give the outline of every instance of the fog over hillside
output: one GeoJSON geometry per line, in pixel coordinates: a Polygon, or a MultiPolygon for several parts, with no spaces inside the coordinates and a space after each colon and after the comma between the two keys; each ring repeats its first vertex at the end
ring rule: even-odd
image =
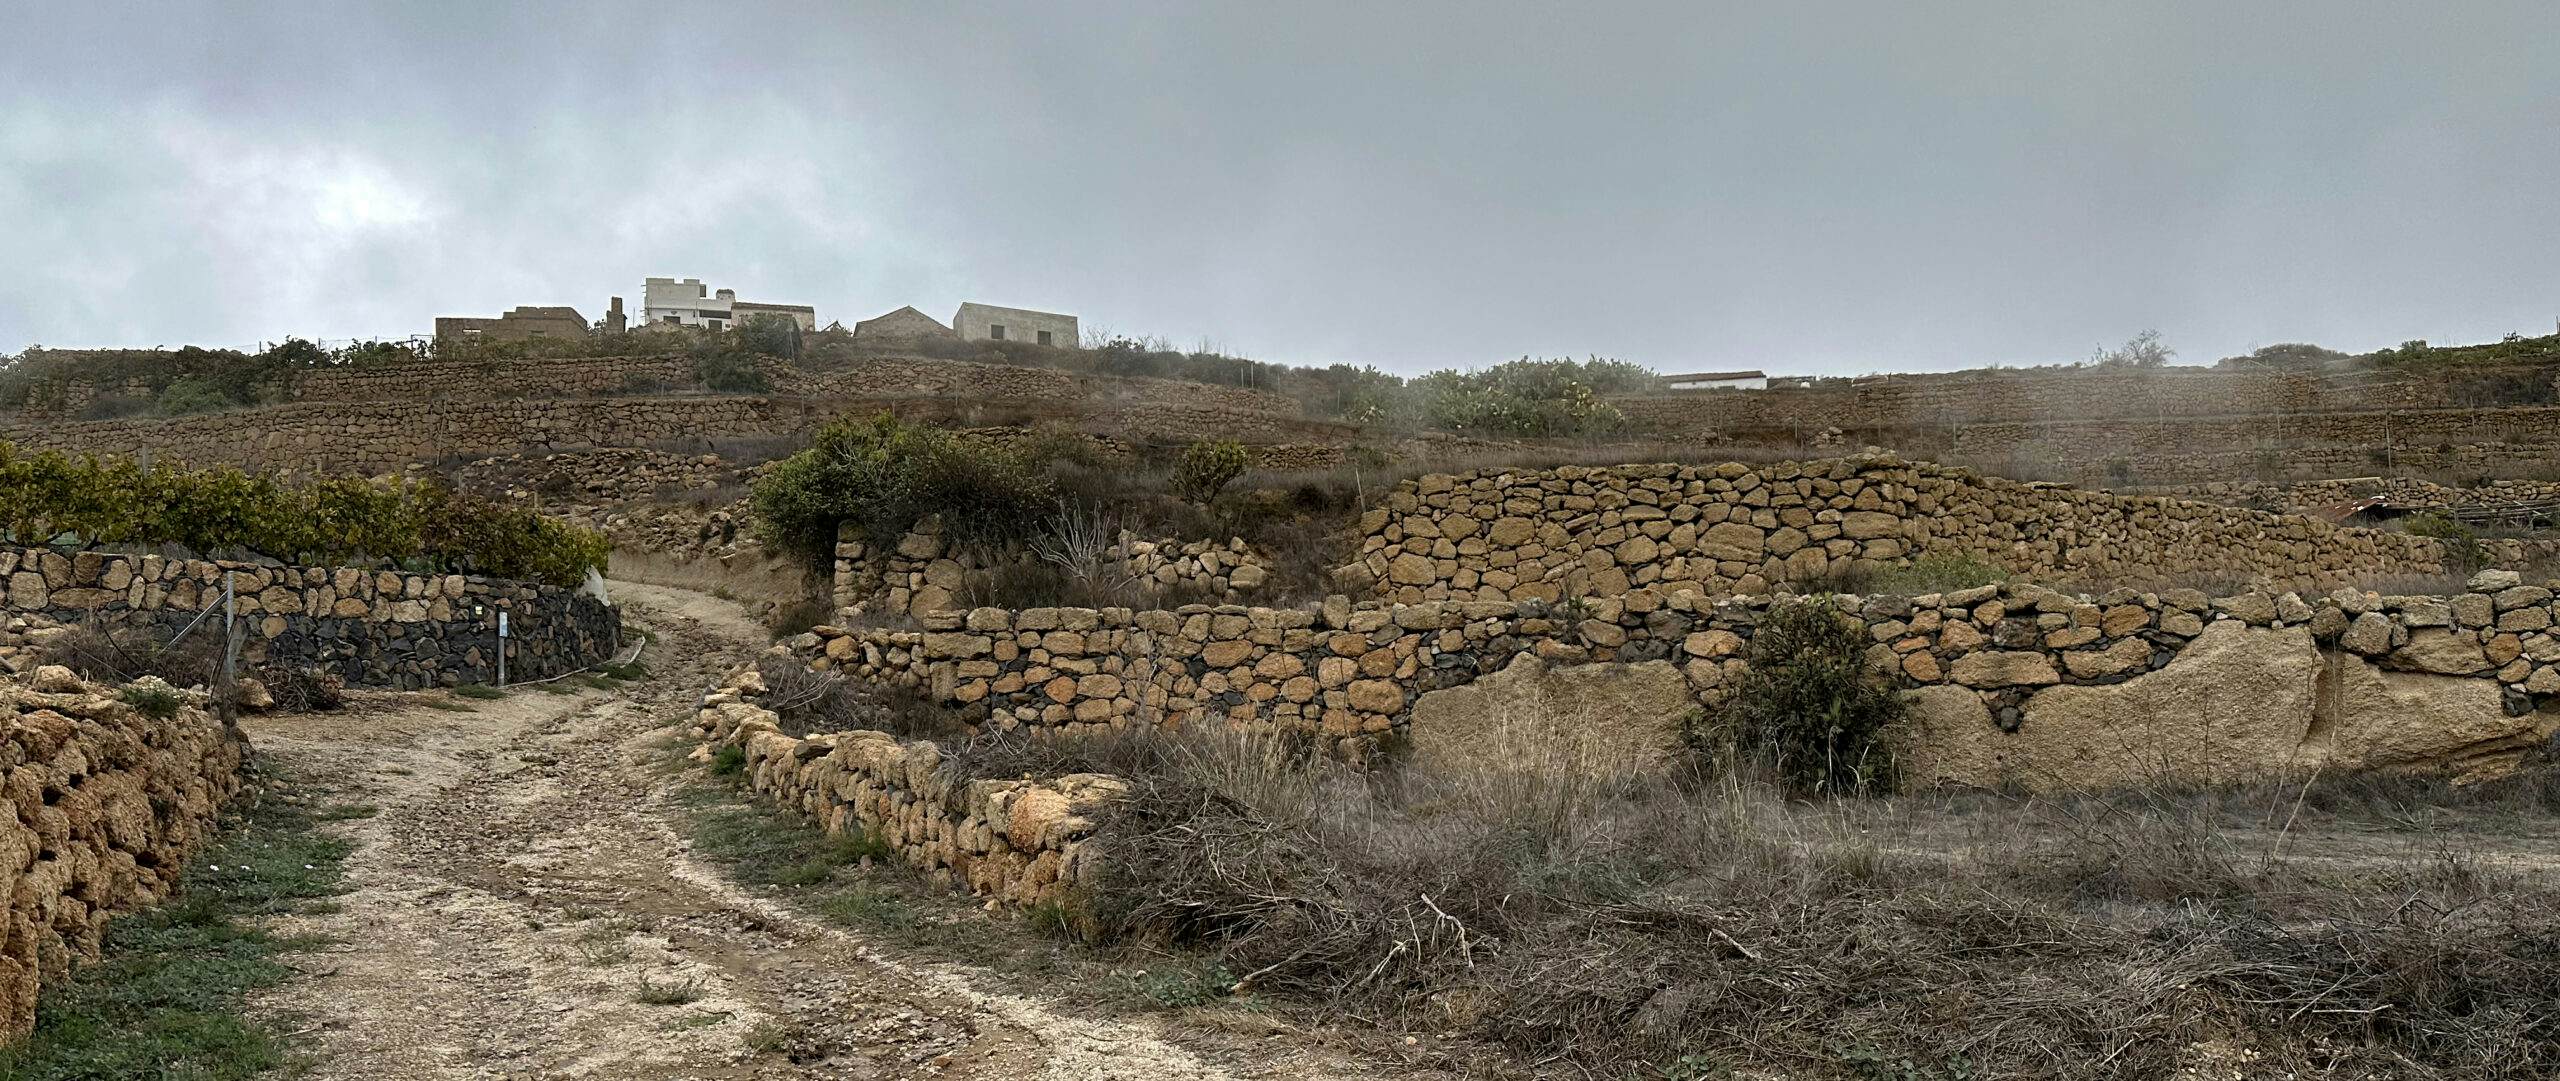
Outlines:
{"type": "Polygon", "coordinates": [[[850,322],[912,303],[939,316],[964,299],[1077,312],[1092,326],[1296,363],[1356,362],[1407,372],[1531,355],[1616,356],[1671,371],[1747,367],[1811,375],[2070,361],[2154,326],[2192,363],[2292,340],[2350,350],[2547,332],[2560,306],[2547,240],[2560,232],[2560,208],[2526,182],[2560,167],[2560,71],[2548,62],[2560,10],[2534,0],[2419,6],[2354,3],[1623,5],[1600,11],[1531,5],[1073,6],[685,6],[22,5],[0,66],[0,350],[423,334],[432,316],[558,303],[594,310],[648,274],[696,275],[850,322]]]}

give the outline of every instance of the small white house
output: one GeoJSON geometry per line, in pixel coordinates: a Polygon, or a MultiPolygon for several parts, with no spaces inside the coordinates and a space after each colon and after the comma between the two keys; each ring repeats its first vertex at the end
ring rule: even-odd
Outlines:
{"type": "Polygon", "coordinates": [[[1770,382],[1765,372],[1759,370],[1725,371],[1665,375],[1661,377],[1663,388],[1670,390],[1744,389],[1766,390],[1770,382]]]}
{"type": "Polygon", "coordinates": [[[757,314],[778,314],[795,320],[804,332],[816,330],[814,309],[807,305],[763,303],[737,300],[734,289],[709,290],[700,279],[644,278],[643,301],[643,322],[715,329],[732,329],[757,314]]]}

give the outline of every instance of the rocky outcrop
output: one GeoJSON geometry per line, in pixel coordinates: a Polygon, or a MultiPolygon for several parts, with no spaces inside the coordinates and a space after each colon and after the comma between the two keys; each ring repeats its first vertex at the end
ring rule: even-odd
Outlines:
{"type": "Polygon", "coordinates": [[[8,883],[5,933],[0,933],[0,1008],[5,1008],[8,1035],[23,1035],[31,1029],[39,987],[63,977],[73,964],[96,960],[106,924],[117,915],[166,901],[177,891],[184,866],[213,832],[220,808],[235,791],[246,742],[184,694],[182,707],[165,720],[149,718],[122,701],[116,688],[83,683],[67,669],[45,666],[22,678],[0,677],[0,717],[8,727],[0,739],[0,863],[8,883]]]}
{"type": "Polygon", "coordinates": [[[1999,724],[1982,698],[1943,686],[1909,692],[1912,716],[1900,740],[1906,772],[1911,781],[2042,790],[2175,783],[2227,783],[2321,771],[2414,770],[2467,779],[2502,774],[2560,730],[2560,712],[2510,713],[2494,681],[2392,672],[2343,652],[2322,653],[2306,627],[2269,628],[2224,620],[2210,625],[2166,666],[2117,684],[2055,687],[2026,696],[2014,727],[1999,724]]]}
{"type": "Polygon", "coordinates": [[[1414,699],[1408,730],[1415,763],[1426,768],[1461,765],[1612,776],[1624,775],[1664,763],[1678,745],[1680,720],[1698,710],[1696,696],[1676,665],[1666,660],[1557,666],[1534,654],[1522,654],[1500,670],[1469,684],[1420,694],[1414,699]]]}

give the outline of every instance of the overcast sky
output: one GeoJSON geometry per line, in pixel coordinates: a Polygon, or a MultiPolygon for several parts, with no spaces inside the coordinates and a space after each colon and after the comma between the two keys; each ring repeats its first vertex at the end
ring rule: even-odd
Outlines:
{"type": "Polygon", "coordinates": [[[945,320],[962,299],[1076,313],[1092,326],[1293,363],[1367,362],[1398,371],[1594,352],[1675,370],[1738,367],[1833,373],[2067,361],[2155,326],[2189,363],[2296,339],[2350,349],[2552,332],[2560,299],[2560,4],[2549,0],[1711,4],[1272,3],[823,5],[518,3],[189,5],[0,1],[0,353],[27,345],[165,345],[424,334],[435,316],[569,303],[591,318],[647,275],[691,276],[850,323],[909,303],[945,320]]]}

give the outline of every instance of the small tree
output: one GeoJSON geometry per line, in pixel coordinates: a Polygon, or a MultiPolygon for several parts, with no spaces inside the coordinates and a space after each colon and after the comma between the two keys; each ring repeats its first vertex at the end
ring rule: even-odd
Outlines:
{"type": "Polygon", "coordinates": [[[1251,457],[1241,444],[1233,440],[1203,440],[1191,444],[1183,454],[1174,481],[1177,495],[1188,502],[1204,506],[1212,502],[1218,493],[1250,467],[1251,457]]]}
{"type": "Polygon", "coordinates": [[[839,528],[852,524],[873,542],[889,543],[927,516],[938,516],[954,539],[985,542],[1025,539],[1047,526],[1058,510],[1048,482],[1018,454],[1000,446],[964,440],[942,429],[905,424],[885,411],[867,420],[844,418],[821,429],[810,448],[780,462],[752,486],[751,505],[760,532],[776,547],[815,560],[831,556],[839,528]]]}
{"type": "Polygon", "coordinates": [[[802,330],[797,320],[788,316],[769,312],[755,314],[738,326],[738,342],[749,351],[788,360],[799,360],[802,349],[802,330]]]}
{"type": "Polygon", "coordinates": [[[2157,368],[2164,365],[2177,354],[2162,343],[2160,331],[2151,328],[2136,335],[2114,350],[2102,350],[2093,356],[2091,364],[2101,367],[2157,368]]]}
{"type": "Polygon", "coordinates": [[[771,392],[773,386],[757,362],[757,355],[738,347],[736,342],[715,336],[703,339],[692,349],[694,374],[699,382],[708,389],[725,393],[758,394],[771,392]]]}
{"type": "Polygon", "coordinates": [[[1757,626],[1748,655],[1749,666],[1728,699],[1683,732],[1691,748],[1722,762],[1750,764],[1769,769],[1789,792],[1810,795],[1859,795],[1891,791],[1896,779],[1895,760],[1882,731],[1903,716],[1904,704],[1896,690],[1869,674],[1864,657],[1867,640],[1860,627],[1824,597],[1780,602],[1768,609],[1757,626]]]}

